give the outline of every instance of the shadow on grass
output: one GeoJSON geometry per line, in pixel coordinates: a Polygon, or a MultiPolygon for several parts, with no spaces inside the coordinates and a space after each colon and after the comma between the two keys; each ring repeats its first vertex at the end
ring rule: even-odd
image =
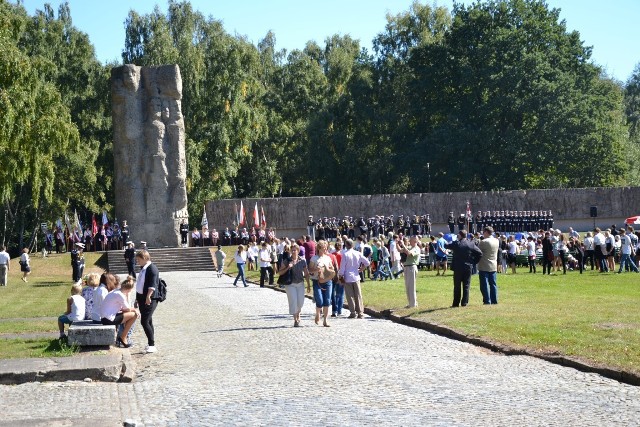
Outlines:
{"type": "Polygon", "coordinates": [[[437,307],[429,309],[416,311],[407,315],[402,317],[410,317],[418,315],[431,313],[444,310],[450,310],[455,308],[453,307],[448,306],[446,307],[437,307]]]}
{"type": "Polygon", "coordinates": [[[71,286],[71,282],[69,281],[56,281],[54,282],[46,282],[34,284],[31,286],[36,287],[48,287],[71,286]]]}

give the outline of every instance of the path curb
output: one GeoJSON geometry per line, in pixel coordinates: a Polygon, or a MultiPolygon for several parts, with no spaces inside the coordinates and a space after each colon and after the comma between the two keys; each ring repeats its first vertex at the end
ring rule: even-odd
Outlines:
{"type": "Polygon", "coordinates": [[[14,385],[29,382],[87,380],[109,382],[131,382],[135,377],[134,364],[128,349],[115,349],[107,354],[100,355],[92,354],[81,354],[76,356],[64,357],[13,359],[0,360],[0,384],[7,385],[14,385]]]}

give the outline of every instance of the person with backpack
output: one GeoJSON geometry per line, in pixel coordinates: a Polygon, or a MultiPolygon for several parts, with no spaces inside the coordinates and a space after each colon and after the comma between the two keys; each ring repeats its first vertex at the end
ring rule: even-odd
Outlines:
{"type": "Polygon", "coordinates": [[[145,349],[146,353],[155,353],[157,350],[155,346],[154,331],[152,317],[158,303],[160,283],[159,270],[151,261],[149,252],[146,250],[139,250],[136,254],[136,262],[141,269],[136,280],[136,300],[135,307],[139,309],[141,316],[141,323],[148,341],[148,345],[145,349]]]}

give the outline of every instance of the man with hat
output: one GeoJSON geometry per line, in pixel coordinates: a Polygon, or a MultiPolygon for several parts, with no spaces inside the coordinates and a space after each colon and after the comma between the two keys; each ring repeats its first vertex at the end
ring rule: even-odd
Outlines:
{"type": "Polygon", "coordinates": [[[85,246],[83,243],[75,243],[74,249],[70,253],[71,257],[72,275],[72,279],[74,283],[79,281],[82,277],[84,269],[85,263],[83,253],[85,246]]]}
{"type": "Polygon", "coordinates": [[[186,220],[187,219],[183,219],[180,225],[181,244],[184,249],[188,246],[188,240],[189,226],[186,220]]]}
{"type": "Polygon", "coordinates": [[[449,215],[447,221],[450,232],[452,235],[455,231],[455,222],[456,224],[455,218],[453,214],[453,212],[449,212],[449,215]]]}
{"type": "Polygon", "coordinates": [[[307,235],[310,235],[313,240],[315,241],[315,229],[316,223],[313,219],[313,215],[309,215],[308,217],[307,228],[307,235]]]}
{"type": "Polygon", "coordinates": [[[140,250],[147,250],[147,242],[145,241],[141,241],[140,244],[140,250]]]}
{"type": "Polygon", "coordinates": [[[131,276],[135,279],[136,275],[134,267],[135,255],[135,245],[131,240],[126,242],[127,247],[124,253],[124,258],[127,265],[128,273],[131,276]]]}

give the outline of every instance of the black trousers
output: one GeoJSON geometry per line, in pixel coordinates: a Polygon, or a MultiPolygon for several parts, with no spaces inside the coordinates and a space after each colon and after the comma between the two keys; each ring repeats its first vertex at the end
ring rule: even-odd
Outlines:
{"type": "Polygon", "coordinates": [[[266,276],[268,276],[268,281],[269,285],[273,285],[274,283],[274,272],[273,268],[270,266],[268,267],[260,267],[260,286],[263,287],[264,285],[266,276]]]}
{"type": "Polygon", "coordinates": [[[127,267],[128,271],[128,274],[134,278],[135,280],[136,276],[136,275],[134,267],[134,262],[129,260],[126,260],[127,267]]]}
{"type": "Polygon", "coordinates": [[[470,266],[469,268],[462,271],[454,270],[453,278],[454,284],[454,289],[453,306],[460,306],[458,305],[466,306],[469,301],[469,296],[471,276],[472,270],[470,266]]]}
{"type": "Polygon", "coordinates": [[[183,244],[187,244],[188,233],[181,233],[181,243],[183,244]]]}
{"type": "Polygon", "coordinates": [[[587,250],[586,252],[585,250],[585,255],[586,259],[584,263],[584,265],[585,269],[587,265],[587,261],[589,261],[589,263],[592,271],[593,269],[594,271],[594,267],[595,251],[593,250],[587,250]]]}
{"type": "Polygon", "coordinates": [[[149,346],[155,346],[154,335],[154,328],[152,318],[154,312],[157,306],[158,301],[152,300],[150,305],[146,305],[146,296],[137,292],[136,299],[141,315],[141,323],[146,336],[148,341],[149,346]]]}

